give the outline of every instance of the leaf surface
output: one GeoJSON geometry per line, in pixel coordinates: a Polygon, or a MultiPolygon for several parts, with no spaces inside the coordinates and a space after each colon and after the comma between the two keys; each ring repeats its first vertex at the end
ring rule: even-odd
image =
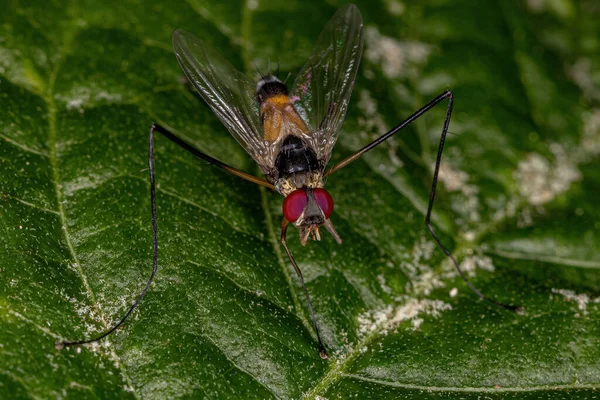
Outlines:
{"type": "Polygon", "coordinates": [[[0,397],[21,398],[78,397],[93,398],[401,398],[591,398],[600,382],[600,251],[596,202],[600,184],[597,162],[600,151],[600,10],[594,1],[531,1],[519,3],[430,0],[413,4],[397,1],[357,2],[365,20],[365,55],[333,162],[353,153],[449,87],[456,98],[434,214],[434,225],[479,289],[493,298],[526,307],[523,316],[505,312],[476,299],[428,235],[423,223],[445,106],[438,107],[392,139],[329,178],[327,187],[336,201],[333,221],[344,242],[340,247],[330,236],[302,248],[290,231],[291,248],[302,268],[331,360],[321,361],[300,285],[278,242],[282,198],[199,161],[159,136],[156,142],[157,201],[160,249],[159,273],[146,298],[126,326],[100,345],[56,351],[54,341],[94,336],[119,319],[142,287],[152,268],[147,139],[152,120],[162,123],[210,155],[254,174],[257,168],[201,100],[184,85],[170,43],[171,31],[183,27],[221,51],[234,65],[250,74],[279,59],[283,76],[296,73],[308,56],[320,29],[340,4],[288,1],[163,2],[122,0],[73,2],[4,1],[0,37],[0,397]]]}

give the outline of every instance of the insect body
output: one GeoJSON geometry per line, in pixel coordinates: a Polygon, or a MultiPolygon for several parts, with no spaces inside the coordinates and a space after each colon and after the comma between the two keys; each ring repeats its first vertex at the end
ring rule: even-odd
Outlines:
{"type": "Polygon", "coordinates": [[[267,178],[284,197],[283,210],[285,219],[299,228],[301,243],[305,246],[309,237],[320,240],[319,227],[323,224],[340,244],[341,240],[329,219],[333,209],[333,200],[330,194],[325,190],[323,177],[326,161],[319,159],[310,141],[311,133],[296,109],[285,85],[275,76],[265,76],[257,84],[257,99],[260,105],[260,113],[264,131],[264,139],[279,145],[272,169],[267,174],[267,178]]]}
{"type": "Polygon", "coordinates": [[[95,339],[58,343],[57,347],[88,343],[100,340],[118,328],[127,318],[143,298],[157,270],[158,252],[158,231],[156,222],[153,145],[156,131],[196,156],[247,180],[276,191],[284,197],[282,209],[281,242],[302,284],[322,358],[329,357],[322,341],[308,292],[301,271],[287,245],[287,229],[290,223],[299,229],[300,242],[305,245],[310,238],[320,240],[319,228],[323,226],[341,245],[341,239],[331,221],[334,205],[331,195],[324,189],[325,178],[386,140],[441,102],[447,100],[448,106],[442,131],[425,222],[430,232],[440,247],[453,262],[460,275],[478,296],[513,311],[516,307],[500,303],[481,294],[466,278],[455,259],[438,238],[430,222],[442,153],[452,111],[453,97],[450,91],[443,92],[404,121],[374,141],[332,167],[326,168],[343,123],[360,61],[363,45],[363,27],[361,14],[356,6],[348,5],[339,9],[321,33],[313,51],[290,89],[274,75],[263,76],[256,82],[234,68],[216,51],[186,31],[178,30],[173,33],[173,46],[180,65],[188,79],[228,130],[258,164],[266,179],[259,178],[232,167],[200,151],[158,124],[152,125],[149,141],[149,158],[154,251],[153,256],[153,270],[145,288],[122,319],[109,330],[95,339]]]}

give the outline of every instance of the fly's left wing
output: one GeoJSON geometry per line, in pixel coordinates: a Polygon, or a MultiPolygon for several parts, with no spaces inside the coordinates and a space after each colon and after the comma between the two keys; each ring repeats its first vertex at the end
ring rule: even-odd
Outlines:
{"type": "Polygon", "coordinates": [[[363,46],[363,30],[362,17],[357,7],[352,3],[339,9],[327,24],[319,37],[310,57],[295,80],[291,93],[295,108],[310,128],[309,139],[314,147],[321,162],[326,163],[329,159],[345,117],[354,82],[361,58],[363,46]]]}
{"type": "Polygon", "coordinates": [[[229,131],[240,144],[254,159],[266,175],[273,168],[275,148],[262,137],[262,128],[257,101],[255,99],[256,89],[255,84],[245,75],[237,70],[215,50],[190,33],[183,30],[178,30],[173,33],[173,44],[176,56],[183,71],[198,92],[229,131]]]}

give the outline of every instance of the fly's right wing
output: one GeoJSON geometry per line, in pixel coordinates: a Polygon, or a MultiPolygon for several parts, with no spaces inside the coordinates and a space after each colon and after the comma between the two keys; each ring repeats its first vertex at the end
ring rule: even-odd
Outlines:
{"type": "Polygon", "coordinates": [[[310,57],[295,80],[292,92],[295,108],[310,128],[311,132],[308,136],[320,160],[324,162],[328,161],[345,117],[349,101],[362,54],[363,44],[363,26],[361,13],[355,5],[350,4],[340,8],[325,26],[319,37],[310,57]]]}
{"type": "Polygon", "coordinates": [[[205,44],[192,34],[183,30],[176,30],[172,38],[175,54],[181,67],[188,79],[232,135],[260,166],[263,172],[267,174],[274,164],[275,150],[269,142],[263,139],[261,119],[259,113],[259,106],[255,98],[256,90],[255,84],[244,74],[238,71],[215,50],[205,44]]]}

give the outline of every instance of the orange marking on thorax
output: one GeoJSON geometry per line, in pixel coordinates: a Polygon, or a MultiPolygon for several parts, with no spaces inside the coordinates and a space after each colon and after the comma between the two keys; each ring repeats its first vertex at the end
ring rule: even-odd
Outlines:
{"type": "Polygon", "coordinates": [[[282,134],[286,135],[295,131],[306,132],[308,129],[294,108],[289,96],[282,94],[267,98],[261,106],[261,115],[263,122],[264,138],[269,141],[273,142],[277,140],[282,134]]]}
{"type": "Polygon", "coordinates": [[[265,105],[268,105],[276,107],[282,107],[291,103],[290,100],[289,96],[283,94],[270,97],[265,100],[265,105]]]}

